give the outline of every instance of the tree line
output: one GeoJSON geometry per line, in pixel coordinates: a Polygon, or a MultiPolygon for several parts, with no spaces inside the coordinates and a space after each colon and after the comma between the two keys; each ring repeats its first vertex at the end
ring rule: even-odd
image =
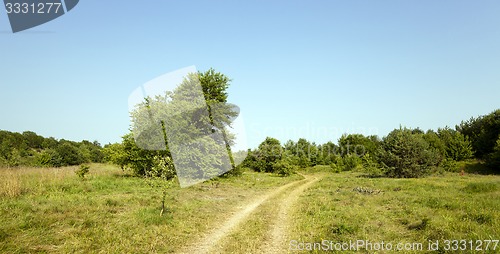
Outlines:
{"type": "Polygon", "coordinates": [[[500,109],[487,115],[463,121],[453,129],[448,127],[440,128],[436,131],[432,130],[424,131],[418,128],[413,129],[404,127],[396,128],[383,138],[376,136],[365,136],[361,134],[346,134],[341,137],[336,144],[332,142],[318,145],[302,138],[295,142],[290,140],[282,145],[279,140],[269,137],[255,149],[248,151],[248,155],[241,166],[262,172],[271,172],[286,175],[290,174],[299,168],[312,167],[319,165],[329,166],[335,172],[359,169],[377,175],[408,178],[415,177],[421,177],[437,171],[443,170],[455,172],[461,170],[458,162],[474,159],[482,162],[494,172],[500,173],[500,109]]]}
{"type": "Polygon", "coordinates": [[[392,177],[421,177],[440,170],[458,171],[460,162],[470,160],[478,161],[495,172],[500,172],[500,109],[485,115],[463,121],[454,128],[446,127],[435,130],[424,131],[418,128],[398,127],[384,137],[373,136],[365,136],[361,134],[345,134],[335,143],[316,144],[303,138],[296,141],[290,140],[282,144],[276,138],[268,137],[255,149],[247,151],[245,159],[238,167],[234,163],[233,156],[239,156],[241,152],[229,150],[234,138],[227,127],[238,114],[236,106],[227,103],[227,90],[232,79],[210,68],[207,72],[190,73],[176,89],[154,98],[148,97],[131,112],[132,122],[130,133],[123,136],[120,143],[109,144],[102,147],[98,142],[58,140],[54,138],[45,138],[29,131],[18,133],[0,131],[0,166],[46,166],[56,167],[93,162],[109,162],[131,170],[135,176],[154,176],[170,179],[176,177],[172,153],[177,154],[177,166],[194,167],[189,174],[203,178],[204,173],[209,176],[216,174],[221,167],[231,168],[226,174],[238,175],[246,168],[261,172],[270,172],[282,175],[289,175],[298,169],[323,165],[335,172],[358,169],[377,175],[392,177]],[[198,86],[202,86],[199,95],[195,92],[198,86]],[[197,145],[185,146],[181,144],[190,142],[197,145]],[[221,134],[219,138],[213,138],[217,133],[221,134]]]}
{"type": "Polygon", "coordinates": [[[96,141],[92,142],[85,140],[78,142],[62,139],[58,140],[52,137],[46,138],[31,131],[26,131],[22,133],[12,132],[0,130],[0,166],[5,167],[27,166],[42,167],[57,167],[75,165],[92,162],[104,162],[104,156],[101,145],[96,141]]]}

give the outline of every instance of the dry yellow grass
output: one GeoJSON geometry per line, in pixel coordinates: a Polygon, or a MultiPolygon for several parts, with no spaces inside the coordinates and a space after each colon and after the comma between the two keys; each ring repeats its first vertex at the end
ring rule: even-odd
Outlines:
{"type": "Polygon", "coordinates": [[[18,196],[22,194],[22,190],[21,181],[19,175],[15,172],[11,170],[0,170],[0,196],[4,196],[13,198],[18,196]]]}
{"type": "MultiPolygon", "coordinates": [[[[9,197],[17,197],[24,193],[31,193],[38,194],[50,188],[60,184],[68,180],[74,180],[78,178],[75,173],[77,166],[72,167],[52,168],[18,167],[12,168],[0,168],[0,196],[9,197]]],[[[91,165],[88,177],[90,178],[105,175],[117,174],[121,172],[116,167],[101,164],[97,165],[91,165]]]]}

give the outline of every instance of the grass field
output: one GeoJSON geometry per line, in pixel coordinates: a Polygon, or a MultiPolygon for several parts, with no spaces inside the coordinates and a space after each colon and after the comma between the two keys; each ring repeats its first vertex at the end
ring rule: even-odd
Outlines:
{"type": "Polygon", "coordinates": [[[211,228],[220,223],[242,202],[276,187],[301,178],[297,176],[285,178],[265,174],[247,173],[237,178],[219,179],[184,189],[172,187],[167,198],[167,212],[159,217],[161,192],[151,187],[145,180],[129,176],[114,166],[96,164],[91,166],[89,175],[85,181],[80,180],[73,171],[77,168],[21,168],[0,170],[0,216],[2,220],[0,227],[0,253],[31,253],[36,252],[83,253],[96,252],[129,253],[172,252],[181,248],[211,228]]]}
{"type": "MultiPolygon", "coordinates": [[[[183,189],[175,186],[171,187],[167,199],[167,210],[163,216],[159,216],[161,191],[152,187],[143,179],[130,176],[115,166],[100,164],[92,164],[86,180],[79,179],[74,172],[77,168],[28,168],[0,169],[0,252],[5,253],[87,253],[91,252],[120,253],[170,253],[178,251],[191,244],[211,230],[221,224],[243,204],[287,184],[301,180],[303,176],[280,177],[264,173],[245,172],[241,177],[221,178],[183,189]]],[[[288,214],[291,218],[290,231],[286,241],[295,240],[299,243],[311,243],[329,240],[336,242],[364,239],[374,242],[386,242],[423,243],[426,248],[429,240],[484,240],[500,238],[500,176],[447,174],[420,179],[402,179],[368,178],[357,172],[332,173],[304,171],[306,175],[322,175],[320,179],[302,192],[288,214]]],[[[278,202],[286,198],[296,185],[291,185],[290,191],[283,192],[262,203],[238,228],[222,241],[218,252],[235,253],[261,252],[263,247],[260,243],[266,241],[279,213],[278,202]]]]}
{"type": "MultiPolygon", "coordinates": [[[[306,243],[320,243],[324,240],[340,243],[359,240],[368,240],[372,243],[391,242],[395,250],[397,243],[422,243],[425,251],[430,241],[440,240],[441,252],[445,251],[445,240],[467,240],[467,249],[470,250],[470,239],[474,248],[479,248],[480,240],[500,240],[500,176],[494,176],[449,174],[419,179],[402,179],[368,178],[359,173],[345,172],[329,175],[310,188],[302,195],[294,217],[296,221],[292,239],[305,244],[299,245],[294,242],[292,248],[306,248],[306,243]]],[[[499,253],[500,245],[486,253],[499,253]]],[[[360,248],[360,250],[371,252],[369,248],[360,248]]],[[[485,241],[481,248],[485,249],[485,241]]]]}

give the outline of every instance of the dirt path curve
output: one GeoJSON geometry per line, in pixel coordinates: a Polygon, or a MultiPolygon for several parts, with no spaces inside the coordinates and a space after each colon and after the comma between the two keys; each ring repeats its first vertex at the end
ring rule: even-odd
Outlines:
{"type": "Polygon", "coordinates": [[[306,189],[321,178],[316,177],[303,175],[305,179],[303,184],[299,186],[289,193],[286,198],[279,202],[279,211],[277,217],[273,223],[270,240],[264,244],[265,248],[261,251],[264,253],[268,253],[272,254],[279,253],[287,253],[287,236],[289,231],[290,225],[290,221],[289,214],[294,203],[295,204],[299,197],[304,191],[306,189]]]}
{"type": "MultiPolygon", "coordinates": [[[[291,205],[298,197],[302,191],[317,180],[309,176],[304,176],[305,179],[287,184],[276,189],[269,193],[259,197],[246,204],[231,217],[221,226],[209,232],[199,241],[191,245],[191,247],[178,252],[181,253],[210,253],[214,252],[213,248],[226,236],[236,229],[249,215],[263,203],[271,198],[275,197],[294,185],[298,185],[298,187],[294,189],[286,199],[281,202],[280,207],[280,211],[277,219],[281,223],[275,222],[272,224],[275,226],[272,232],[271,241],[266,245],[270,247],[265,249],[280,250],[282,245],[286,229],[281,221],[286,221],[287,213],[291,205]]],[[[271,253],[279,253],[277,252],[268,252],[271,253]]]]}

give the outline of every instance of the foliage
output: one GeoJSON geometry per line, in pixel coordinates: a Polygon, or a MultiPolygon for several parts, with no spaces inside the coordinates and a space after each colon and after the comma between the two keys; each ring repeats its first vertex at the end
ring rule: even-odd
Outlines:
{"type": "Polygon", "coordinates": [[[339,146],[341,150],[341,155],[344,156],[351,154],[359,155],[358,157],[362,156],[366,154],[369,154],[374,157],[377,153],[380,145],[380,141],[377,136],[372,136],[366,137],[361,134],[345,134],[341,136],[338,142],[339,146]]]}
{"type": "Polygon", "coordinates": [[[102,148],[97,141],[91,142],[84,140],[80,142],[69,141],[64,139],[58,140],[52,137],[45,138],[31,131],[26,131],[22,133],[18,133],[5,131],[0,131],[0,166],[7,166],[11,167],[24,166],[49,167],[58,167],[66,165],[76,165],[88,162],[103,162],[102,148]]]}
{"type": "Polygon", "coordinates": [[[84,157],[82,153],[78,148],[78,147],[73,144],[69,142],[64,142],[63,140],[63,143],[57,147],[56,151],[61,157],[62,158],[61,163],[63,166],[74,165],[78,165],[87,162],[84,157]]]}
{"type": "Polygon", "coordinates": [[[158,190],[162,194],[160,199],[161,203],[160,217],[164,214],[165,208],[165,204],[169,188],[173,185],[175,177],[175,170],[172,159],[170,157],[154,156],[153,159],[153,166],[150,170],[146,171],[145,179],[150,186],[158,190]]]}
{"type": "Polygon", "coordinates": [[[360,156],[353,153],[352,153],[345,155],[342,159],[342,171],[349,171],[359,169],[362,165],[362,160],[360,156]]]}
{"type": "Polygon", "coordinates": [[[473,153],[471,144],[467,137],[457,131],[453,130],[449,128],[445,128],[443,129],[438,129],[438,134],[444,145],[444,155],[448,158],[456,161],[460,161],[472,158],[473,153]]]}
{"type": "Polygon", "coordinates": [[[119,166],[123,169],[127,166],[127,161],[128,157],[123,144],[121,143],[115,143],[113,144],[109,144],[104,146],[103,151],[102,151],[104,156],[103,160],[107,161],[119,166]]]}
{"type": "Polygon", "coordinates": [[[456,161],[452,159],[446,158],[441,162],[441,166],[445,171],[450,172],[455,172],[455,173],[460,171],[460,168],[457,162],[458,161],[456,161]]]}
{"type": "Polygon", "coordinates": [[[272,167],[273,167],[273,172],[281,176],[288,176],[294,173],[297,169],[297,167],[294,161],[294,157],[289,151],[285,151],[282,155],[281,159],[275,162],[272,167]]]}
{"type": "Polygon", "coordinates": [[[494,148],[494,151],[488,155],[486,162],[488,166],[494,169],[495,169],[496,172],[500,172],[500,137],[499,137],[496,142],[496,144],[494,148]]]}
{"type": "Polygon", "coordinates": [[[123,168],[127,167],[131,169],[133,174],[137,176],[145,176],[148,171],[155,165],[154,156],[168,156],[168,152],[163,150],[164,151],[153,151],[139,148],[135,142],[133,134],[129,132],[129,134],[123,136],[121,145],[117,145],[109,148],[106,152],[112,161],[123,168]]]}
{"type": "Polygon", "coordinates": [[[259,146],[257,150],[252,155],[254,159],[253,163],[251,165],[254,170],[262,172],[274,172],[273,164],[281,159],[283,151],[279,140],[275,139],[276,138],[267,137],[259,146]]]}
{"type": "Polygon", "coordinates": [[[317,147],[320,152],[320,155],[318,160],[318,164],[325,165],[329,165],[333,163],[337,160],[339,148],[337,145],[332,142],[328,142],[324,144],[317,147]]]}
{"type": "Polygon", "coordinates": [[[500,135],[500,108],[487,115],[473,118],[467,121],[462,121],[462,123],[456,127],[459,132],[468,137],[471,142],[476,158],[485,158],[494,151],[495,144],[500,135]]]}
{"type": "Polygon", "coordinates": [[[63,159],[59,153],[54,149],[45,149],[36,156],[36,163],[35,161],[36,166],[47,167],[59,167],[63,166],[62,159],[63,161],[63,159]]]}
{"type": "Polygon", "coordinates": [[[407,178],[420,177],[428,174],[431,170],[431,168],[438,165],[441,159],[439,152],[428,144],[421,133],[412,133],[412,130],[405,128],[394,129],[383,141],[383,144],[385,151],[380,161],[386,166],[386,175],[390,177],[407,178]]]}
{"type": "Polygon", "coordinates": [[[184,174],[178,176],[180,181],[211,178],[229,170],[236,170],[229,146],[233,143],[233,136],[226,128],[237,115],[238,111],[236,107],[230,104],[226,103],[227,97],[226,89],[228,88],[230,79],[222,74],[211,69],[204,73],[189,73],[178,87],[154,98],[148,98],[131,112],[132,122],[131,129],[134,135],[128,134],[122,143],[126,155],[108,150],[108,156],[122,165],[129,165],[137,175],[145,175],[155,163],[153,159],[155,155],[174,156],[177,169],[184,174]]]}
{"type": "Polygon", "coordinates": [[[90,166],[83,164],[76,170],[75,169],[75,173],[81,180],[85,179],[85,176],[89,171],[90,166]]]}

